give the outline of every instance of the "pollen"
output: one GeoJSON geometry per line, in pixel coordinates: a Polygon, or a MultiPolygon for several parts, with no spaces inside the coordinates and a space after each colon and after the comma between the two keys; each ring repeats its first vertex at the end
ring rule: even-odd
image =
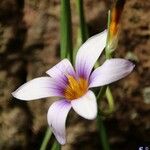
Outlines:
{"type": "Polygon", "coordinates": [[[82,96],[87,92],[88,88],[88,81],[82,78],[76,79],[72,76],[67,76],[68,82],[68,84],[64,92],[65,97],[66,99],[72,101],[70,100],[76,99],[82,96]]]}

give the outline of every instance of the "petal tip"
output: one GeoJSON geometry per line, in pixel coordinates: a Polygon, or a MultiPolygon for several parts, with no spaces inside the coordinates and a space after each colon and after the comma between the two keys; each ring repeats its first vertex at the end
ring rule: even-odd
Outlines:
{"type": "Polygon", "coordinates": [[[24,98],[22,95],[22,94],[18,88],[17,90],[11,93],[13,97],[20,100],[24,100],[25,101],[29,99],[24,98]]]}
{"type": "Polygon", "coordinates": [[[65,136],[60,134],[60,135],[56,132],[51,128],[51,127],[49,128],[53,130],[52,131],[55,136],[55,137],[57,140],[61,145],[65,145],[66,143],[66,137],[65,136]]]}
{"type": "Polygon", "coordinates": [[[11,93],[12,96],[16,98],[16,92],[15,91],[11,93]]]}
{"type": "Polygon", "coordinates": [[[130,69],[129,69],[131,73],[135,67],[135,64],[130,61],[129,62],[128,60],[129,66],[130,69]]]}
{"type": "Polygon", "coordinates": [[[83,116],[84,118],[90,120],[94,120],[97,116],[97,108],[94,113],[90,113],[85,116],[83,116]]]}
{"type": "Polygon", "coordinates": [[[46,71],[46,74],[49,75],[49,71],[50,70],[46,71]]]}
{"type": "Polygon", "coordinates": [[[58,142],[62,145],[66,144],[66,126],[65,128],[67,116],[71,108],[70,102],[69,104],[66,100],[60,100],[55,102],[50,106],[50,107],[47,114],[47,119],[49,126],[51,130],[55,136],[58,142]]]}
{"type": "Polygon", "coordinates": [[[17,89],[16,91],[12,92],[11,94],[14,98],[19,99],[20,99],[18,95],[17,89]]]}
{"type": "Polygon", "coordinates": [[[97,112],[95,115],[91,114],[93,115],[89,115],[83,118],[90,120],[94,120],[97,116],[97,112]]]}
{"type": "Polygon", "coordinates": [[[61,145],[65,145],[66,144],[66,140],[62,139],[58,141],[61,145]]]}
{"type": "Polygon", "coordinates": [[[134,69],[136,65],[132,63],[132,69],[134,69]]]}

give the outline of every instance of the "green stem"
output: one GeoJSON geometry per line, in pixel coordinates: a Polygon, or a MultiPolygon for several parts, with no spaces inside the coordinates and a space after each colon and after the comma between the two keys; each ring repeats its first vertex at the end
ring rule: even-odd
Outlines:
{"type": "Polygon", "coordinates": [[[88,36],[88,30],[87,25],[85,20],[84,11],[84,5],[83,0],[76,0],[77,9],[79,16],[79,24],[77,36],[77,40],[74,50],[74,60],[78,49],[81,45],[82,44],[87,40],[88,36]]]}
{"type": "Polygon", "coordinates": [[[99,103],[102,98],[102,97],[106,95],[108,103],[109,106],[107,107],[109,107],[108,110],[102,111],[104,110],[101,110],[101,114],[105,116],[110,114],[115,110],[114,99],[109,86],[103,86],[100,90],[97,96],[97,101],[98,105],[99,103]]]}
{"type": "Polygon", "coordinates": [[[52,133],[49,128],[50,127],[48,127],[45,134],[42,144],[40,148],[40,150],[46,150],[46,148],[51,137],[52,133]]]}
{"type": "Polygon", "coordinates": [[[105,95],[107,87],[108,86],[105,86],[101,87],[101,88],[97,96],[97,101],[99,105],[99,103],[101,98],[105,95]]]}
{"type": "Polygon", "coordinates": [[[52,150],[61,150],[61,146],[60,145],[57,141],[56,139],[51,149],[52,150]]]}
{"type": "Polygon", "coordinates": [[[73,61],[73,55],[72,40],[72,30],[71,15],[70,4],[70,0],[61,0],[61,27],[60,25],[61,33],[61,59],[69,57],[71,62],[73,61]]]}
{"type": "Polygon", "coordinates": [[[106,59],[110,59],[111,57],[111,53],[109,47],[109,42],[110,38],[109,40],[110,36],[110,26],[111,18],[111,14],[109,13],[111,13],[109,9],[108,14],[107,27],[108,33],[107,34],[107,38],[105,50],[105,55],[106,59]]]}
{"type": "Polygon", "coordinates": [[[115,105],[114,107],[114,101],[113,96],[111,92],[110,87],[108,86],[106,91],[106,95],[108,102],[109,108],[107,113],[110,114],[114,111],[115,107],[114,109],[115,105]]]}
{"type": "Polygon", "coordinates": [[[100,110],[98,113],[97,120],[97,124],[99,128],[98,127],[99,131],[99,135],[101,140],[103,150],[110,150],[109,143],[107,137],[106,129],[104,125],[102,117],[100,113],[100,110]]]}
{"type": "MultiPolygon", "coordinates": [[[[103,122],[102,117],[100,113],[100,111],[98,108],[97,123],[98,128],[99,132],[99,134],[101,141],[101,145],[102,143],[103,150],[110,150],[109,146],[109,142],[108,142],[106,130],[103,122]]],[[[107,86],[103,86],[97,96],[97,98],[98,104],[102,98],[105,94],[106,92],[107,86]]]]}
{"type": "Polygon", "coordinates": [[[83,43],[87,40],[88,36],[87,30],[87,26],[85,20],[84,13],[83,0],[77,0],[76,3],[77,1],[77,6],[79,15],[80,25],[80,34],[82,42],[83,43]]]}

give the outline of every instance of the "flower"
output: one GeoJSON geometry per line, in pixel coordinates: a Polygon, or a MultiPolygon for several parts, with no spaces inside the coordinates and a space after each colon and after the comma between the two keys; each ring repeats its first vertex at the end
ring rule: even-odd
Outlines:
{"type": "Polygon", "coordinates": [[[112,52],[113,51],[116,49],[118,41],[119,30],[120,22],[123,10],[126,0],[116,0],[116,1],[113,6],[111,12],[110,19],[109,34],[108,42],[107,47],[108,47],[107,49],[112,52]]]}
{"type": "Polygon", "coordinates": [[[26,83],[16,90],[16,91],[11,94],[16,98],[27,101],[41,98],[57,96],[61,99],[53,103],[50,107],[48,111],[47,117],[48,123],[57,140],[58,140],[60,144],[66,144],[66,137],[65,124],[68,113],[72,107],[76,113],[85,118],[90,120],[94,119],[97,115],[97,105],[96,98],[94,94],[90,88],[97,87],[109,84],[122,78],[126,76],[133,70],[134,66],[130,61],[123,59],[118,58],[116,59],[110,59],[105,61],[103,65],[97,68],[93,72],[92,70],[94,66],[95,62],[96,62],[105,46],[107,34],[106,30],[101,33],[94,36],[88,40],[82,45],[77,53],[75,64],[75,69],[71,64],[68,59],[64,59],[46,72],[50,77],[40,77],[32,80],[26,83]]]}

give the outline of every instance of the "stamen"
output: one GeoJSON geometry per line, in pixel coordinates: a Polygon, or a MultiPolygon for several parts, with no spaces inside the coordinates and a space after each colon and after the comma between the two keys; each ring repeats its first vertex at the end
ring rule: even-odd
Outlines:
{"type": "Polygon", "coordinates": [[[82,78],[76,79],[72,76],[68,75],[66,76],[68,80],[68,86],[66,88],[64,92],[65,97],[67,100],[71,100],[76,99],[82,96],[87,92],[88,86],[88,81],[82,78]]]}

